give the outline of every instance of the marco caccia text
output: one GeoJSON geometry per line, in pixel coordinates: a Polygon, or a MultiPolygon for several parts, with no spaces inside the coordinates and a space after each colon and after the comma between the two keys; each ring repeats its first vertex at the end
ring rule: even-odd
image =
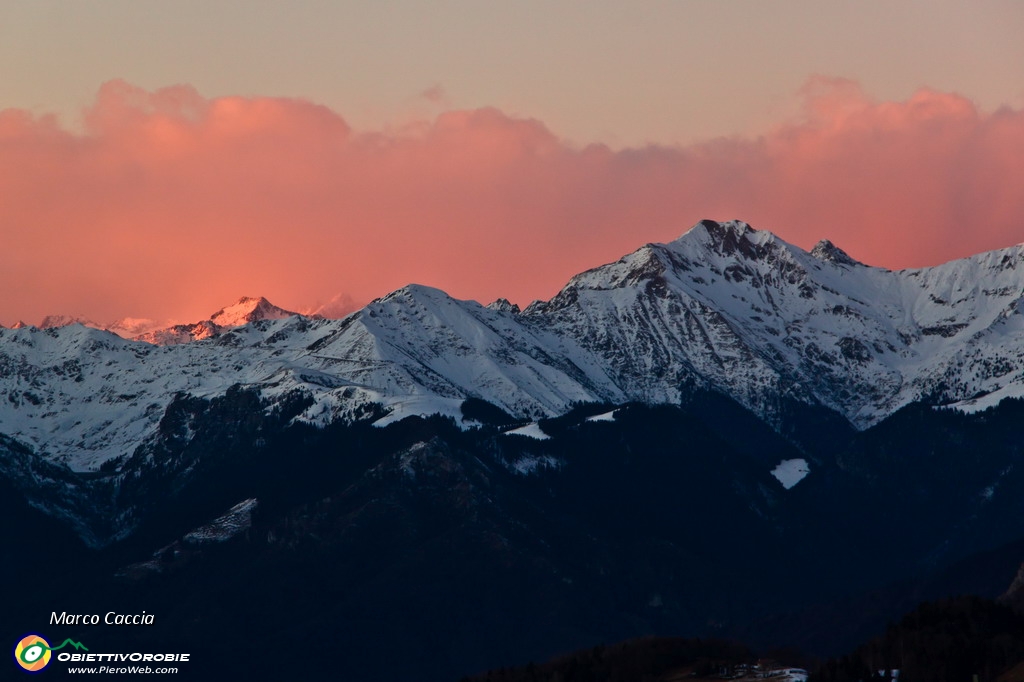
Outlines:
{"type": "Polygon", "coordinates": [[[154,615],[148,614],[144,611],[140,614],[119,614],[112,611],[107,613],[102,617],[97,614],[68,614],[64,611],[59,615],[55,612],[51,612],[50,625],[154,625],[154,615]]]}

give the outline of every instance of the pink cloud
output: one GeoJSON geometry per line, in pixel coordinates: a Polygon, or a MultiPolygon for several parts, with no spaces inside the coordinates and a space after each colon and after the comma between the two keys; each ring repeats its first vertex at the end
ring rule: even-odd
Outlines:
{"type": "Polygon", "coordinates": [[[572,273],[618,257],[647,241],[671,240],[700,218],[740,218],[805,247],[826,236],[866,262],[892,267],[924,265],[1024,240],[1024,111],[1007,108],[985,114],[961,96],[923,89],[904,102],[874,102],[855,82],[817,77],[803,87],[804,115],[755,138],[729,138],[691,146],[613,150],[601,145],[573,148],[536,120],[513,117],[494,109],[452,111],[394,133],[356,133],[338,113],[307,101],[266,97],[205,98],[186,85],[150,92],[120,81],[106,83],[84,115],[85,131],[72,133],[53,118],[13,109],[0,112],[0,292],[0,321],[37,320],[48,312],[72,312],[103,320],[129,315],[197,320],[242,295],[265,295],[284,308],[303,309],[340,291],[363,302],[411,281],[442,287],[454,295],[486,301],[502,295],[522,303],[553,294],[572,273]]]}

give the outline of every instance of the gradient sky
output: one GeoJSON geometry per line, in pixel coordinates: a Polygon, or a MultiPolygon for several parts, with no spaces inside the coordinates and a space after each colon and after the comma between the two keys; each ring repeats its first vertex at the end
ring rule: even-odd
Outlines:
{"type": "Polygon", "coordinates": [[[265,295],[285,307],[309,309],[338,296],[364,302],[412,280],[441,287],[457,296],[488,301],[501,294],[522,303],[552,294],[576,271],[613,259],[645,242],[671,240],[700,218],[741,218],[805,247],[827,236],[863,260],[891,267],[924,265],[1024,240],[1024,2],[644,2],[301,2],[52,2],[0,3],[0,303],[0,322],[37,321],[47,313],[77,313],[105,322],[123,316],[198,320],[242,295],[265,295]]]}

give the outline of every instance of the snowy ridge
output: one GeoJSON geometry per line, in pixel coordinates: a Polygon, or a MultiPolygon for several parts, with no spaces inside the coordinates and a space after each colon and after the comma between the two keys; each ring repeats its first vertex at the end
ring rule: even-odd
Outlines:
{"type": "MultiPolygon", "coordinates": [[[[77,324],[114,333],[122,338],[140,340],[159,345],[171,345],[214,337],[229,329],[265,319],[282,319],[299,314],[277,307],[262,297],[242,297],[238,301],[215,312],[208,319],[193,323],[181,324],[166,322],[162,323],[146,318],[125,317],[105,325],[100,324],[81,316],[61,314],[46,315],[37,326],[41,329],[59,328],[77,324]]],[[[13,328],[17,329],[29,326],[19,321],[13,328]]]]}
{"type": "Polygon", "coordinates": [[[243,297],[233,305],[223,308],[211,316],[210,321],[220,327],[231,327],[244,325],[253,322],[269,319],[281,319],[298,314],[275,306],[264,298],[243,297]]]}
{"type": "Polygon", "coordinates": [[[741,222],[719,223],[704,220],[672,243],[646,245],[616,262],[577,275],[551,301],[534,303],[523,311],[503,300],[486,307],[419,284],[407,286],[338,321],[290,314],[261,298],[246,298],[199,323],[148,333],[141,342],[77,324],[55,328],[0,329],[0,432],[27,446],[39,457],[77,471],[91,471],[134,452],[140,444],[156,437],[158,424],[175,396],[218,397],[236,385],[259,391],[268,409],[299,392],[311,403],[296,419],[318,425],[357,418],[372,403],[390,412],[379,425],[410,415],[440,413],[461,421],[461,402],[470,397],[486,400],[525,422],[566,412],[573,403],[677,403],[691,387],[710,388],[728,394],[771,422],[783,397],[835,409],[860,428],[873,424],[908,403],[921,400],[979,410],[1003,397],[1024,395],[1024,330],[1020,313],[1024,294],[1024,247],[1016,246],[928,268],[893,272],[860,264],[826,241],[807,252],[741,222]]]}
{"type": "Polygon", "coordinates": [[[811,254],[740,222],[720,224],[704,221],[670,244],[650,244],[614,263],[576,276],[552,301],[532,305],[525,314],[554,318],[565,331],[605,359],[620,386],[634,399],[670,403],[678,399],[678,387],[692,381],[727,393],[770,420],[781,394],[836,409],[861,428],[876,422],[908,403],[923,399],[952,404],[1021,384],[1024,354],[1018,313],[1024,291],[1024,247],[1017,246],[929,268],[894,272],[861,265],[830,244],[820,243],[811,254]]]}
{"type": "Polygon", "coordinates": [[[275,306],[262,297],[243,297],[235,303],[212,314],[209,319],[189,324],[178,324],[163,328],[151,327],[138,334],[122,333],[121,328],[114,326],[107,329],[124,337],[159,345],[172,345],[186,343],[215,337],[229,329],[258,321],[284,319],[298,314],[275,306]]]}

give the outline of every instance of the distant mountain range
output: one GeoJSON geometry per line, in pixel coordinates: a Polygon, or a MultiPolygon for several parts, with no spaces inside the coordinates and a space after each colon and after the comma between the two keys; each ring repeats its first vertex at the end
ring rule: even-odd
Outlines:
{"type": "MultiPolygon", "coordinates": [[[[743,223],[702,221],[670,244],[648,244],[620,260],[577,275],[553,298],[521,308],[502,299],[486,306],[419,285],[406,286],[339,320],[299,315],[248,297],[200,322],[155,330],[127,320],[112,332],[65,318],[0,332],[0,487],[21,500],[8,513],[31,529],[58,522],[87,544],[73,559],[129,581],[158,601],[181,589],[238,590],[265,607],[258,582],[220,582],[245,567],[271,582],[328,562],[336,572],[317,576],[292,602],[276,604],[279,614],[320,628],[317,601],[338,579],[357,592],[338,594],[337,609],[365,614],[386,603],[378,635],[402,638],[401,611],[456,642],[443,656],[425,644],[381,679],[427,670],[469,673],[594,643],[644,634],[742,633],[754,640],[785,632],[826,652],[862,631],[823,636],[800,628],[839,599],[943,570],[962,560],[1024,538],[1024,449],[1018,434],[1024,411],[1024,245],[927,268],[893,271],[863,265],[826,240],[807,252],[743,223]],[[439,609],[462,615],[441,626],[430,615],[439,609]],[[486,638],[488,626],[501,633],[501,644],[486,638]],[[779,625],[788,610],[797,621],[779,625]]],[[[1020,562],[1012,554],[984,584],[1004,591],[1020,562]]],[[[881,607],[846,621],[866,628],[888,613],[881,607]]],[[[373,652],[373,632],[344,634],[373,652]]],[[[201,626],[212,632],[238,624],[214,619],[201,626]]]]}
{"type": "MultiPolygon", "coordinates": [[[[38,325],[39,329],[48,329],[79,325],[111,332],[123,338],[161,345],[170,345],[205,339],[217,335],[227,329],[266,319],[281,319],[300,314],[279,308],[262,297],[243,297],[234,304],[221,309],[205,320],[187,324],[174,324],[167,326],[148,318],[123,318],[104,326],[85,317],[65,314],[46,315],[38,325]]],[[[11,327],[17,329],[28,327],[22,320],[11,327]]],[[[322,316],[312,315],[318,320],[322,316]]]]}
{"type": "Polygon", "coordinates": [[[922,401],[972,412],[1024,393],[1024,352],[1021,307],[1024,296],[1024,245],[995,251],[930,268],[893,271],[861,265],[825,240],[809,253],[743,223],[701,222],[671,244],[649,244],[613,263],[577,275],[550,301],[533,303],[522,311],[502,300],[485,307],[424,286],[409,285],[338,321],[303,317],[258,298],[244,298],[197,323],[143,332],[137,344],[81,326],[72,319],[48,317],[45,329],[0,330],[0,386],[10,397],[0,410],[0,431],[24,443],[46,459],[86,471],[125,454],[149,435],[172,398],[180,393],[211,399],[237,384],[258,389],[267,401],[299,391],[313,402],[297,419],[321,424],[350,419],[371,403],[387,410],[384,424],[410,414],[461,416],[460,405],[469,398],[487,401],[517,419],[553,417],[579,402],[677,404],[693,388],[722,392],[772,423],[784,398],[837,411],[859,429],[876,423],[906,404],[922,401]],[[83,401],[105,405],[102,411],[81,409],[83,401]]]}

